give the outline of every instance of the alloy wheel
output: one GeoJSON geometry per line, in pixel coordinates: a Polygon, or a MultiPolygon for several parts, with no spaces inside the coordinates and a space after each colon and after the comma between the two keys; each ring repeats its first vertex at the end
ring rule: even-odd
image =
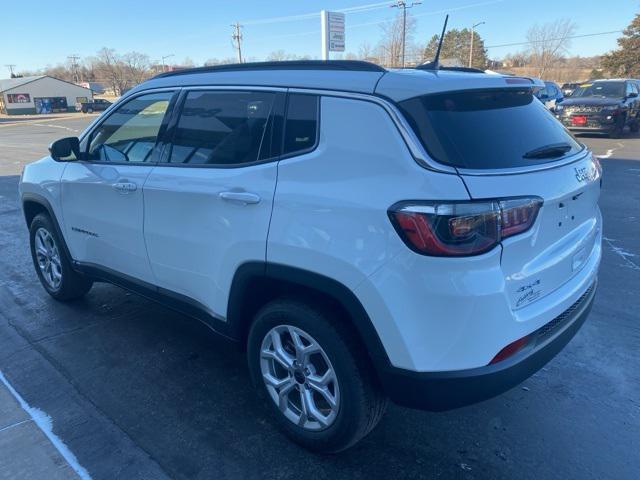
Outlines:
{"type": "Polygon", "coordinates": [[[56,291],[60,287],[62,280],[62,270],[59,250],[53,237],[47,229],[40,227],[35,234],[35,252],[38,265],[43,278],[49,287],[56,291]]]}
{"type": "Polygon", "coordinates": [[[260,362],[262,377],[270,397],[287,419],[306,430],[318,431],[328,428],[336,419],[340,405],[340,392],[336,373],[327,355],[320,345],[311,335],[297,327],[286,325],[281,325],[273,328],[266,334],[262,342],[260,353],[260,362]]]}

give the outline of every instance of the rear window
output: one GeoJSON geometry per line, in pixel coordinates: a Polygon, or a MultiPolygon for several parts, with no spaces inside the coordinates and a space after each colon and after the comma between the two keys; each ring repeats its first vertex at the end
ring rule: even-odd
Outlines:
{"type": "Polygon", "coordinates": [[[422,96],[400,102],[400,107],[427,151],[438,162],[455,167],[474,169],[496,169],[535,165],[555,161],[560,157],[578,152],[582,147],[572,136],[534,96],[531,89],[521,89],[452,92],[422,96]]]}

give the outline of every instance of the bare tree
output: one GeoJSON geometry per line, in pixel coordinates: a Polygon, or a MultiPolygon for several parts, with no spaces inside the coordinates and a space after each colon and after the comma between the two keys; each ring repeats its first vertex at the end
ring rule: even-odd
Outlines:
{"type": "Polygon", "coordinates": [[[536,68],[537,76],[543,77],[549,68],[560,61],[567,52],[571,42],[571,37],[575,31],[577,25],[569,19],[560,19],[553,22],[540,25],[536,24],[527,31],[527,39],[530,44],[527,52],[531,60],[532,65],[536,68]]]}
{"type": "Polygon", "coordinates": [[[270,53],[267,58],[268,61],[274,61],[297,60],[307,60],[311,58],[309,55],[300,56],[295,54],[289,53],[281,49],[279,49],[270,53]]]}
{"type": "Polygon", "coordinates": [[[280,50],[273,51],[268,55],[267,60],[272,61],[280,61],[289,60],[291,59],[291,55],[284,51],[285,50],[280,49],[280,50]]]}
{"type": "Polygon", "coordinates": [[[233,64],[237,62],[238,61],[234,58],[230,57],[220,59],[215,57],[209,59],[204,62],[204,66],[211,66],[220,65],[233,64]]]}
{"type": "Polygon", "coordinates": [[[94,70],[99,81],[107,85],[114,95],[121,95],[128,87],[132,86],[128,80],[127,68],[120,55],[114,49],[103,47],[92,61],[94,70]]]}
{"type": "Polygon", "coordinates": [[[133,84],[137,84],[142,82],[151,76],[152,72],[151,67],[151,63],[148,55],[137,52],[136,51],[127,53],[122,56],[121,60],[124,65],[124,68],[127,79],[133,84]]]}
{"type": "MultiPolygon", "coordinates": [[[[382,38],[377,47],[378,54],[376,55],[381,59],[381,63],[387,66],[397,67],[401,65],[402,61],[403,29],[403,15],[399,13],[395,18],[381,25],[382,34],[382,38]]],[[[412,50],[413,34],[415,31],[416,23],[414,18],[407,14],[406,23],[406,38],[407,50],[412,50]]]]}

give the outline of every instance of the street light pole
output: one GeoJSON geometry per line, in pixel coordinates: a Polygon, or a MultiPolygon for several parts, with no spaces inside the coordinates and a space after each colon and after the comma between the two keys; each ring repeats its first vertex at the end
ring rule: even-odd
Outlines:
{"type": "Polygon", "coordinates": [[[472,25],[471,30],[470,48],[469,57],[469,61],[468,65],[470,69],[472,66],[473,56],[474,36],[474,31],[476,27],[485,24],[485,22],[483,21],[472,25]]]}
{"type": "Polygon", "coordinates": [[[165,72],[165,59],[169,58],[175,55],[173,54],[168,54],[170,55],[162,56],[161,59],[162,67],[162,71],[165,72]]]}

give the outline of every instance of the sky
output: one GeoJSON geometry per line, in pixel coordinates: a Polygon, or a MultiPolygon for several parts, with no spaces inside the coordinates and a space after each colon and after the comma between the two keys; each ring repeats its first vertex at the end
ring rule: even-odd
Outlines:
{"type": "MultiPolygon", "coordinates": [[[[358,53],[359,46],[366,42],[373,47],[381,37],[381,24],[395,16],[399,10],[388,7],[393,1],[384,2],[373,0],[246,0],[242,1],[214,0],[154,0],[111,0],[99,3],[62,0],[23,0],[4,10],[0,38],[0,77],[8,76],[7,64],[15,64],[16,71],[37,69],[66,62],[68,55],[92,56],[103,47],[113,48],[120,53],[136,51],[148,54],[152,61],[160,63],[163,56],[174,55],[165,62],[178,64],[188,57],[197,65],[211,58],[235,57],[231,40],[231,24],[237,21],[243,25],[243,55],[251,59],[263,60],[273,51],[280,50],[299,55],[320,56],[320,10],[346,11],[346,52],[358,53]],[[100,10],[91,6],[100,5],[100,10]]],[[[489,58],[500,58],[524,48],[520,45],[501,47],[500,45],[525,42],[527,29],[537,23],[541,24],[561,18],[571,18],[577,26],[575,34],[580,35],[623,30],[636,13],[640,13],[640,0],[424,0],[409,11],[417,22],[414,41],[425,44],[432,35],[440,32],[445,13],[450,13],[449,28],[464,28],[479,22],[487,22],[477,28],[489,49],[489,58]]],[[[589,56],[603,53],[615,48],[618,33],[573,39],[569,53],[573,55],[589,56]]]]}

